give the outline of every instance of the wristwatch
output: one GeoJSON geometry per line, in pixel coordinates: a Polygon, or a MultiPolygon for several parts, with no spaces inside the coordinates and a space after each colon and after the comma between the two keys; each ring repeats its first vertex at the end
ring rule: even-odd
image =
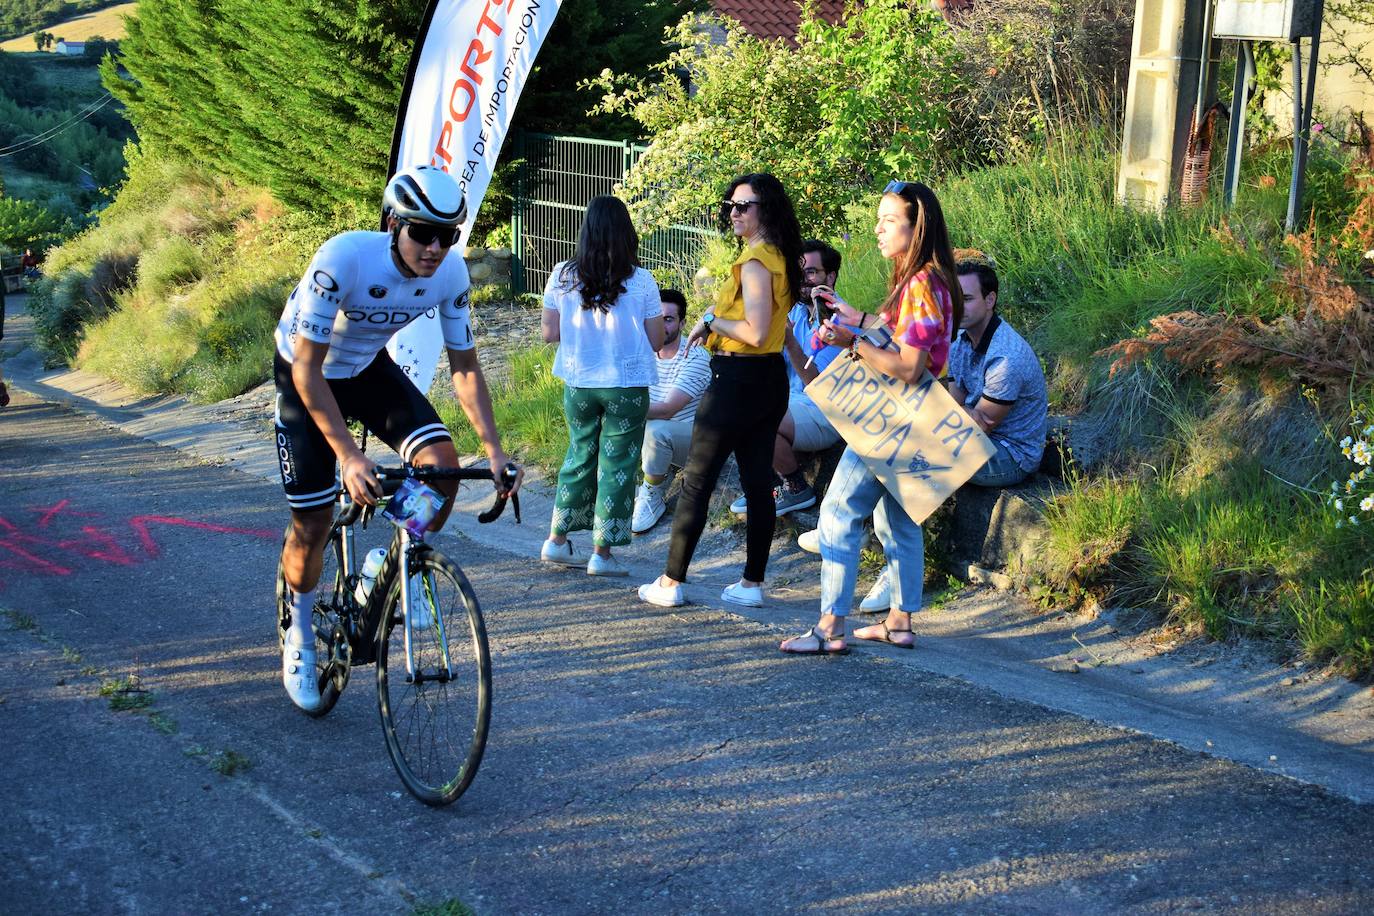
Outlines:
{"type": "Polygon", "coordinates": [[[702,315],[702,323],[708,333],[712,333],[712,324],[716,318],[714,311],[709,309],[702,315]]]}

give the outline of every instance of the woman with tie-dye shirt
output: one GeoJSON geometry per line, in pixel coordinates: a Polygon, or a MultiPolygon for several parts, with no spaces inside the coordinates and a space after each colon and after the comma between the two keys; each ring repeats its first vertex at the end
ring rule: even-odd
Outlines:
{"type": "MultiPolygon", "coordinates": [[[[919,182],[892,181],[881,198],[875,232],[880,252],[894,264],[890,291],[878,316],[890,328],[897,350],[881,348],[839,324],[825,323],[820,334],[826,343],[849,349],[852,355],[882,373],[914,385],[927,370],[938,379],[944,373],[952,339],[960,325],[963,301],[942,209],[932,190],[919,182]]],[[[846,654],[845,618],[851,606],[862,544],[864,519],[872,512],[875,531],[884,548],[891,584],[891,608],[885,621],[853,631],[854,638],[884,642],[900,648],[914,648],[910,615],[921,608],[924,571],[924,533],[851,448],[845,449],[821,507],[819,537],[822,566],[821,616],[817,624],[805,633],[782,642],[781,650],[793,654],[846,654]]],[[[820,295],[841,301],[823,290],[820,295]]]]}

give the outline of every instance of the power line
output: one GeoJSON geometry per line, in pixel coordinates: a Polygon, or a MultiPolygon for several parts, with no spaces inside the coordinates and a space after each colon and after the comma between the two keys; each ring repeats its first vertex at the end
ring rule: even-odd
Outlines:
{"type": "Polygon", "coordinates": [[[0,149],[0,158],[17,154],[42,144],[79,123],[89,118],[113,100],[113,96],[107,92],[103,97],[60,123],[30,138],[0,149]]]}

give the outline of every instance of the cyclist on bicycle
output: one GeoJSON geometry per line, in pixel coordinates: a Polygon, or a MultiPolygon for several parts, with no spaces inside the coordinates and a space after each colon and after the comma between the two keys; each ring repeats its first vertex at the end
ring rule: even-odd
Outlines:
{"type": "MultiPolygon", "coordinates": [[[[422,166],[398,172],[389,182],[384,193],[387,231],[350,231],[332,237],[319,248],[287,302],[275,334],[276,446],[291,522],[280,559],[291,594],[292,626],[283,650],[282,673],[285,690],[296,705],[310,712],[320,705],[312,611],[339,481],[355,501],[374,506],[382,492],[374,463],[357,447],[344,418],[357,419],[411,464],[457,466],[457,456],[450,434],[429,402],[384,349],[392,334],[418,317],[438,313],[456,394],[495,471],[510,463],[495,426],[489,392],[478,361],[469,318],[469,276],[462,257],[448,257],[467,213],[459,182],[440,169],[422,166]]],[[[434,483],[450,499],[429,528],[437,531],[447,519],[457,482],[434,483]]],[[[518,491],[523,471],[508,492],[518,491]]]]}

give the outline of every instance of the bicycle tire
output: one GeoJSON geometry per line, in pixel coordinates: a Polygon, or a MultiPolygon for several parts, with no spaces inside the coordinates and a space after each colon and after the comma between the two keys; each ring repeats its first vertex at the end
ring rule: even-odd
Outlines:
{"type": "MultiPolygon", "coordinates": [[[[322,569],[312,613],[317,659],[316,667],[321,703],[315,711],[301,711],[313,718],[320,718],[332,710],[347,683],[349,674],[348,641],[340,622],[342,613],[339,602],[348,600],[341,559],[342,547],[337,528],[333,528],[324,551],[322,569]]],[[[279,560],[277,579],[277,630],[280,650],[284,648],[287,633],[291,624],[290,590],[279,560]]]]}
{"type": "MultiPolygon", "coordinates": [[[[389,589],[377,635],[377,695],[381,722],[391,760],[406,789],[423,803],[436,807],[453,803],[466,791],[478,771],[485,749],[491,706],[490,658],[483,618],[471,584],[458,566],[428,546],[419,548],[411,565],[412,581],[422,574],[431,584],[411,599],[428,601],[447,638],[452,678],[410,682],[406,665],[405,628],[402,619],[399,576],[389,589]]],[[[438,627],[432,626],[411,634],[416,665],[422,672],[437,674],[439,654],[438,627]]]]}

